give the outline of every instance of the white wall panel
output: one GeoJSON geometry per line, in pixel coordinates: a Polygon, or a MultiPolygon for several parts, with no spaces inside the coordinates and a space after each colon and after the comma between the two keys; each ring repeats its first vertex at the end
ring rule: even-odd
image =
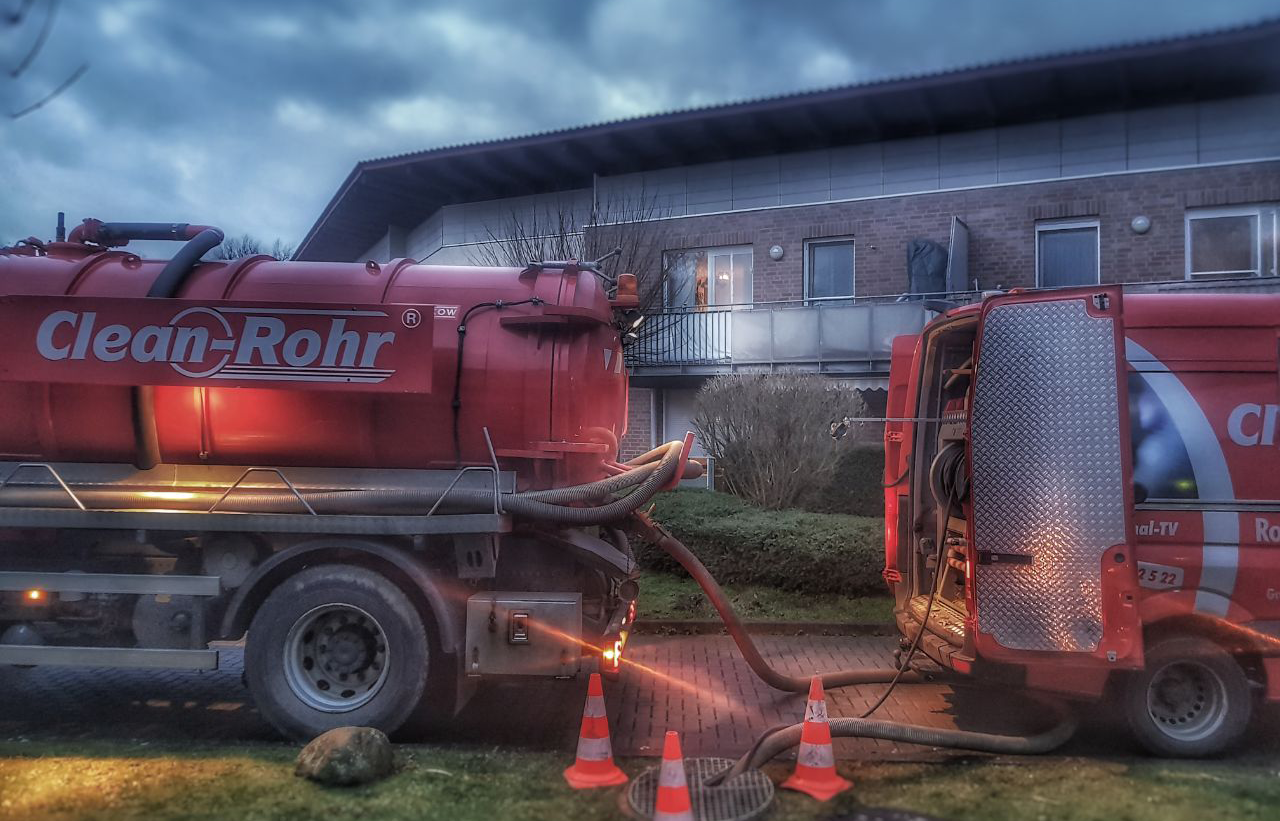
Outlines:
{"type": "Polygon", "coordinates": [[[939,176],[939,137],[930,136],[918,138],[891,141],[884,143],[882,156],[883,176],[883,193],[888,194],[938,189],[939,176]]]}
{"type": "Polygon", "coordinates": [[[1073,176],[1121,171],[1126,170],[1126,118],[1123,111],[1105,114],[1062,120],[1061,137],[1062,152],[1061,169],[1063,176],[1073,176]]]}
{"type": "Polygon", "coordinates": [[[878,196],[883,194],[882,144],[877,143],[833,149],[830,151],[831,161],[831,180],[830,195],[832,200],[870,196],[878,196]]]}
{"type": "Polygon", "coordinates": [[[689,167],[687,178],[687,213],[693,214],[732,210],[732,192],[733,186],[732,165],[729,161],[689,167]]]}
{"type": "Polygon", "coordinates": [[[439,249],[444,243],[443,231],[444,223],[444,209],[438,209],[433,215],[410,231],[406,239],[406,256],[420,260],[424,259],[439,249]]]}
{"type": "Polygon", "coordinates": [[[940,138],[939,155],[939,187],[944,188],[955,188],[994,184],[997,180],[998,141],[996,129],[982,129],[973,131],[944,135],[940,138]]]}
{"type": "Polygon", "coordinates": [[[1129,170],[1193,164],[1197,162],[1197,118],[1195,105],[1185,105],[1132,111],[1128,113],[1128,166],[1129,170]]]}
{"type": "Polygon", "coordinates": [[[1061,158],[1060,123],[1056,121],[1004,127],[998,129],[998,163],[997,168],[998,182],[1002,183],[1054,178],[1060,176],[1061,158]]]}
{"type": "Polygon", "coordinates": [[[1210,102],[1201,105],[1198,112],[1199,162],[1207,163],[1240,160],[1263,156],[1274,156],[1280,154],[1280,95],[1263,96],[1210,102]]]}
{"type": "Polygon", "coordinates": [[[812,151],[793,154],[784,154],[779,157],[779,169],[780,179],[779,186],[780,204],[807,203],[827,201],[830,197],[831,178],[830,151],[812,151]]]}

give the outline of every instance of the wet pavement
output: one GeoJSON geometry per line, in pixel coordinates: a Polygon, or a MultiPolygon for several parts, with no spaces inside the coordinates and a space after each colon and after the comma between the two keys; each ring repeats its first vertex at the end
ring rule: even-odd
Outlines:
{"type": "MultiPolygon", "coordinates": [[[[221,669],[211,672],[148,671],[70,668],[0,669],[0,738],[92,738],[211,742],[279,740],[257,712],[241,682],[243,657],[239,647],[222,647],[221,669]]],[[[639,635],[628,649],[629,665],[618,682],[606,682],[606,699],[616,755],[660,755],[662,734],[669,729],[680,730],[686,755],[739,756],[765,728],[802,719],[805,696],[771,690],[752,674],[729,638],[721,635],[665,636],[639,635]]],[[[517,681],[483,685],[455,722],[421,740],[573,751],[585,692],[585,679],[570,681],[517,681]]],[[[873,717],[934,727],[1020,734],[1044,730],[1052,719],[1039,704],[1012,691],[933,684],[900,685],[873,717]]],[[[755,637],[763,653],[781,670],[795,676],[863,666],[888,667],[897,639],[871,636],[774,636],[755,637]]],[[[1089,709],[1081,731],[1063,753],[1127,755],[1138,752],[1118,717],[1104,705],[1089,709]]],[[[930,760],[963,754],[883,741],[839,739],[835,750],[841,758],[930,760]]],[[[867,685],[828,692],[828,708],[832,716],[859,716],[881,693],[885,685],[867,685]]],[[[1262,710],[1244,755],[1280,756],[1280,710],[1262,710]]]]}

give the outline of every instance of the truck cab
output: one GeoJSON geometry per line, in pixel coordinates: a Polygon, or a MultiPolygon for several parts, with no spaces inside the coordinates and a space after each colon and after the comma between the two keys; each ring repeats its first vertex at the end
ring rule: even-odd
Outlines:
{"type": "Polygon", "coordinates": [[[940,315],[918,335],[894,342],[885,440],[886,579],[895,597],[895,617],[905,645],[953,671],[1083,700],[1118,699],[1138,740],[1158,755],[1206,755],[1226,749],[1248,729],[1256,692],[1280,700],[1280,551],[1280,482],[1273,470],[1276,440],[1280,295],[1125,294],[1119,286],[1001,294],[940,315]]]}

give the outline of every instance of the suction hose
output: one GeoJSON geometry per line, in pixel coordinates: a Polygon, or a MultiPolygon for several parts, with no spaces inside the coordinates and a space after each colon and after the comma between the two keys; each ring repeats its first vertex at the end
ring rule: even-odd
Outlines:
{"type": "MultiPolygon", "coordinates": [[[[828,722],[832,737],[851,737],[887,740],[927,746],[969,750],[997,754],[1024,755],[1044,754],[1059,748],[1073,736],[1078,722],[1068,709],[1059,702],[1051,702],[1060,720],[1050,729],[1028,736],[1013,736],[919,726],[888,721],[851,718],[833,718],[828,722]]],[[[757,741],[753,748],[722,775],[716,777],[715,783],[732,778],[751,768],[757,768],[800,743],[803,724],[796,724],[768,732],[757,741]]]]}
{"type": "MultiPolygon", "coordinates": [[[[686,546],[642,512],[636,512],[634,518],[642,535],[672,556],[696,581],[710,600],[751,669],[761,680],[775,689],[792,692],[808,692],[811,678],[786,675],[771,667],[759,651],[721,588],[704,565],[686,546]]],[[[861,684],[886,683],[896,680],[910,682],[923,681],[919,673],[888,668],[883,669],[868,668],[821,674],[823,688],[834,688],[861,684]]]]}
{"type": "MultiPolygon", "coordinates": [[[[672,442],[660,450],[662,458],[614,477],[576,486],[500,496],[502,510],[522,516],[574,525],[608,524],[619,521],[648,501],[674,478],[681,462],[681,442],[672,442]],[[588,503],[630,489],[629,493],[604,504],[577,507],[567,505],[588,503]]],[[[301,491],[300,495],[317,513],[380,514],[391,512],[422,514],[445,496],[442,488],[365,490],[301,491]]],[[[163,499],[164,508],[208,511],[223,494],[217,490],[189,492],[190,498],[176,500],[155,494],[175,488],[98,488],[79,489],[76,496],[92,509],[144,509],[157,507],[157,498],[163,499]]],[[[225,512],[299,513],[302,507],[297,496],[285,489],[256,489],[230,495],[219,509],[225,512]]],[[[0,499],[0,506],[53,507],[70,504],[70,497],[59,487],[9,487],[0,499]]],[[[454,487],[443,501],[449,510],[491,511],[494,499],[490,490],[454,487]]]]}

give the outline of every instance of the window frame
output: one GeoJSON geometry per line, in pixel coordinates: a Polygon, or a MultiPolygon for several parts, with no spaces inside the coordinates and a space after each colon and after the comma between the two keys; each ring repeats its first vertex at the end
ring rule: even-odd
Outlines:
{"type": "Polygon", "coordinates": [[[1184,212],[1184,279],[1188,281],[1199,279],[1206,279],[1232,277],[1249,278],[1260,278],[1269,274],[1264,273],[1267,267],[1264,257],[1263,237],[1264,233],[1263,217],[1264,205],[1242,205],[1240,206],[1222,206],[1187,208],[1184,212]],[[1236,271],[1192,272],[1192,238],[1191,229],[1193,220],[1218,218],[1222,217],[1254,217],[1255,232],[1254,247],[1256,266],[1251,272],[1236,271]]]}
{"type": "Polygon", "coordinates": [[[852,235],[842,235],[842,236],[807,238],[803,241],[803,276],[802,287],[803,298],[806,303],[821,303],[855,299],[857,295],[857,252],[856,237],[852,235]],[[851,293],[846,296],[815,297],[811,295],[811,247],[825,245],[841,245],[847,244],[851,246],[853,262],[851,293]]]}
{"type": "Polygon", "coordinates": [[[1057,288],[1066,287],[1087,287],[1091,285],[1100,285],[1102,272],[1101,259],[1101,239],[1100,220],[1096,218],[1083,219],[1075,218],[1071,219],[1038,221],[1035,224],[1034,239],[1035,277],[1036,288],[1049,287],[1057,288]],[[1096,259],[1094,283],[1085,283],[1069,286],[1042,286],[1040,248],[1041,234],[1078,229],[1093,229],[1095,236],[1095,251],[1096,259]]]}

